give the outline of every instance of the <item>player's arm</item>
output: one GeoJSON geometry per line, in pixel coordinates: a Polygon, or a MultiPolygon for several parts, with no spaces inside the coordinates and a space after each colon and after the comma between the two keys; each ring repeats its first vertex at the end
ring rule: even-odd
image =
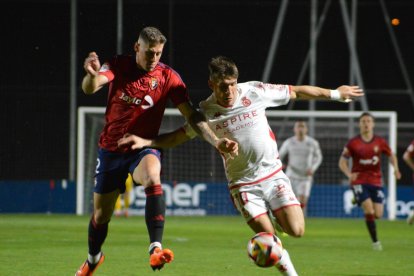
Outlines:
{"type": "Polygon", "coordinates": [[[122,138],[118,140],[118,147],[122,148],[123,147],[128,147],[132,149],[132,150],[139,149],[146,147],[161,148],[169,148],[174,147],[183,143],[197,136],[195,134],[193,135],[186,131],[185,127],[182,127],[171,132],[162,134],[158,136],[153,139],[147,139],[131,134],[125,134],[122,138]]]}
{"type": "Polygon", "coordinates": [[[238,152],[238,143],[232,140],[225,138],[218,138],[208,125],[208,124],[204,115],[193,107],[190,102],[185,102],[178,105],[178,108],[192,128],[197,134],[221,152],[230,154],[232,156],[237,156],[238,152]]]}
{"type": "Polygon", "coordinates": [[[285,140],[282,144],[279,150],[279,159],[283,161],[286,157],[288,153],[289,140],[285,140]]]}
{"type": "Polygon", "coordinates": [[[398,160],[395,154],[393,152],[389,157],[389,161],[393,167],[394,169],[394,176],[395,174],[396,179],[401,179],[401,173],[399,169],[398,160]]]}
{"type": "Polygon", "coordinates": [[[352,172],[349,167],[348,164],[348,158],[345,157],[348,152],[349,152],[347,148],[344,148],[343,153],[342,153],[338,164],[339,168],[344,174],[348,179],[352,180],[353,178],[352,172]]]}
{"type": "Polygon", "coordinates": [[[363,90],[356,86],[351,86],[345,85],[341,86],[334,90],[313,86],[305,85],[300,86],[291,86],[291,93],[290,98],[293,99],[330,99],[344,102],[348,102],[352,101],[352,99],[360,97],[364,95],[363,90]]]}
{"type": "Polygon", "coordinates": [[[323,158],[321,150],[318,142],[316,141],[315,145],[314,146],[315,148],[313,152],[313,162],[312,169],[311,167],[313,173],[318,169],[322,162],[323,158]]]}
{"type": "Polygon", "coordinates": [[[408,166],[410,167],[413,172],[414,172],[414,161],[412,157],[411,159],[410,152],[407,150],[406,150],[403,155],[403,159],[408,166]]]}
{"type": "Polygon", "coordinates": [[[91,52],[85,60],[84,63],[84,69],[86,72],[86,74],[83,79],[82,84],[82,89],[84,93],[89,95],[94,93],[103,87],[109,81],[107,77],[99,74],[99,70],[101,66],[98,56],[95,52],[91,52]]]}

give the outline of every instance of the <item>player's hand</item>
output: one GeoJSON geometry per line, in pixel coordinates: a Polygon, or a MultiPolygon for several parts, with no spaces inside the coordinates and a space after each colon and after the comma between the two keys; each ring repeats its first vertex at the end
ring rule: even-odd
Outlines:
{"type": "Polygon", "coordinates": [[[363,90],[357,86],[353,86],[343,85],[337,88],[337,89],[340,93],[341,97],[341,101],[345,102],[347,103],[352,101],[353,99],[361,97],[364,95],[363,90]]]}
{"type": "Polygon", "coordinates": [[[96,76],[101,66],[98,56],[96,53],[97,52],[90,52],[87,58],[85,59],[84,64],[84,68],[87,74],[89,74],[93,76],[96,76]]]}
{"type": "Polygon", "coordinates": [[[151,140],[145,139],[135,135],[127,133],[123,137],[118,140],[118,147],[121,148],[125,148],[125,147],[129,148],[133,150],[142,148],[150,145],[151,144],[151,140]]]}
{"type": "Polygon", "coordinates": [[[313,173],[312,169],[308,169],[306,172],[306,175],[309,176],[313,176],[314,172],[313,173]]]}
{"type": "Polygon", "coordinates": [[[401,172],[399,170],[395,170],[394,173],[396,179],[399,180],[401,179],[401,172]]]}
{"type": "Polygon", "coordinates": [[[230,158],[233,158],[237,156],[238,154],[238,143],[234,141],[227,138],[222,138],[218,140],[217,145],[217,149],[222,153],[231,155],[230,156],[230,158]]]}
{"type": "Polygon", "coordinates": [[[349,178],[350,182],[352,182],[356,180],[358,176],[358,173],[351,173],[350,177],[349,178]]]}

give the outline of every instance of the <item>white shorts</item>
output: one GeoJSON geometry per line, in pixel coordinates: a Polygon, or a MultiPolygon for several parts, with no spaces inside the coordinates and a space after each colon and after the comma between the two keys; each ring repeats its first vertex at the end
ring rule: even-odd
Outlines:
{"type": "Polygon", "coordinates": [[[312,179],[304,179],[294,178],[290,177],[292,188],[296,196],[304,196],[309,199],[312,183],[312,179]]]}
{"type": "Polygon", "coordinates": [[[241,186],[230,190],[233,202],[240,213],[241,213],[247,222],[266,213],[270,210],[275,211],[284,207],[295,205],[300,205],[293,191],[289,180],[282,170],[270,178],[265,180],[262,182],[254,184],[241,186]]]}

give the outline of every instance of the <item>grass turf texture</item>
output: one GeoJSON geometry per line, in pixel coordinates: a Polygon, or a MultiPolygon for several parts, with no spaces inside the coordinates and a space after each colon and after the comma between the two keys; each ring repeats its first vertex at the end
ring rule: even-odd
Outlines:
{"type": "MultiPolygon", "coordinates": [[[[159,271],[153,272],[148,263],[148,237],[143,217],[113,218],[110,224],[108,237],[103,247],[106,257],[104,264],[97,270],[96,275],[181,275],[215,275],[279,275],[274,268],[258,268],[248,259],[246,250],[247,242],[253,235],[240,216],[233,217],[168,217],[164,237],[164,247],[173,249],[176,259],[159,271]]],[[[413,275],[414,267],[413,257],[414,239],[414,226],[408,226],[404,221],[391,221],[381,220],[377,222],[378,233],[384,248],[382,252],[373,251],[363,219],[330,219],[308,218],[305,236],[299,239],[288,237],[281,237],[282,242],[289,252],[299,275],[413,275]]],[[[89,217],[84,216],[80,217],[67,215],[0,215],[0,275],[72,275],[86,258],[87,250],[87,229],[89,217]]]]}

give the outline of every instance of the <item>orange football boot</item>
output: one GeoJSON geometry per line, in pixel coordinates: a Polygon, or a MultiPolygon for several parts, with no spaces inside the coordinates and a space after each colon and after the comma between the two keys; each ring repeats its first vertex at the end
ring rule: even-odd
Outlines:
{"type": "Polygon", "coordinates": [[[94,271],[98,268],[97,267],[103,263],[105,258],[104,254],[102,253],[98,263],[94,264],[90,264],[88,260],[85,261],[76,273],[75,276],[92,276],[94,271]]]}
{"type": "Polygon", "coordinates": [[[159,270],[162,269],[165,263],[169,263],[174,260],[174,256],[173,252],[169,249],[161,249],[158,247],[156,247],[153,252],[150,256],[150,265],[154,271],[157,269],[159,270]]]}

